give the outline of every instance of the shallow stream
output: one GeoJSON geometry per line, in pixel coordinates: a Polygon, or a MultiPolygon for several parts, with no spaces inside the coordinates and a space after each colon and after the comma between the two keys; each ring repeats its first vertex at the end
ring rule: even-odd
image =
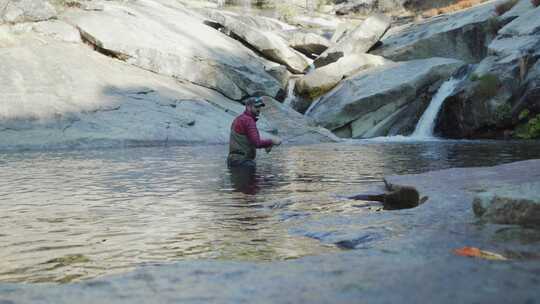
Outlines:
{"type": "Polygon", "coordinates": [[[341,251],[337,246],[323,244],[314,239],[290,234],[291,218],[332,215],[342,213],[369,216],[374,212],[392,212],[360,207],[357,202],[344,199],[346,195],[361,193],[380,185],[385,175],[418,173],[453,167],[487,166],[540,157],[540,142],[483,142],[447,141],[388,143],[359,141],[350,143],[280,147],[268,154],[261,152],[258,157],[258,169],[255,176],[246,180],[231,175],[225,166],[226,146],[171,147],[151,147],[98,150],[0,153],[0,282],[68,282],[128,271],[141,264],[158,264],[188,259],[207,259],[265,261],[282,260],[341,251]]]}

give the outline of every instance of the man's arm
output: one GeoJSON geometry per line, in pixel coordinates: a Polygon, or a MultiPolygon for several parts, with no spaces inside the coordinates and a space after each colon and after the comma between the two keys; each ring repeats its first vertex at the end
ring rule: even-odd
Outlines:
{"type": "Polygon", "coordinates": [[[246,125],[246,129],[247,137],[250,143],[254,145],[257,148],[265,148],[270,147],[273,145],[273,141],[268,139],[261,139],[256,125],[254,121],[248,121],[246,125]]]}

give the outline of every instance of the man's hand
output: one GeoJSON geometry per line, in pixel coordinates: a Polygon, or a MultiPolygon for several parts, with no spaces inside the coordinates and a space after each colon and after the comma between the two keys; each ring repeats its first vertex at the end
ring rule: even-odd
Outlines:
{"type": "Polygon", "coordinates": [[[270,153],[272,149],[272,147],[269,147],[265,148],[266,153],[270,153]]]}
{"type": "Polygon", "coordinates": [[[278,137],[272,137],[272,140],[271,138],[273,146],[279,146],[282,142],[282,140],[278,137]]]}

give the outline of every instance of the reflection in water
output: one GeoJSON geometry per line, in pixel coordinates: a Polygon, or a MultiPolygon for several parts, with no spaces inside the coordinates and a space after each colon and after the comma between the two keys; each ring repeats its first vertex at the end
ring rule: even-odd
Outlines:
{"type": "Polygon", "coordinates": [[[261,178],[256,176],[256,169],[248,167],[245,168],[241,167],[235,168],[230,168],[230,177],[233,188],[237,191],[247,194],[256,194],[258,190],[257,178],[261,178]]]}
{"type": "Polygon", "coordinates": [[[414,143],[359,143],[286,147],[282,146],[268,154],[261,154],[258,159],[257,173],[250,175],[238,175],[228,170],[224,164],[227,150],[225,146],[122,149],[82,151],[0,153],[0,281],[64,282],[126,271],[142,263],[161,263],[183,259],[276,260],[333,252],[340,249],[322,245],[318,241],[290,235],[288,230],[309,215],[323,216],[341,213],[371,216],[365,209],[356,207],[357,202],[344,200],[336,197],[360,193],[381,182],[384,175],[415,173],[452,167],[486,166],[540,157],[539,143],[485,142],[447,142],[414,143]]]}

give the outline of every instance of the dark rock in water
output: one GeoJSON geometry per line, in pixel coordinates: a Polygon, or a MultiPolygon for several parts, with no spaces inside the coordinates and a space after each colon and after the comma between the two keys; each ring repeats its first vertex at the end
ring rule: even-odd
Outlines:
{"type": "Polygon", "coordinates": [[[369,234],[367,234],[351,240],[343,240],[335,243],[336,246],[342,249],[356,249],[359,245],[367,243],[373,241],[377,238],[376,236],[369,234]]]}
{"type": "Polygon", "coordinates": [[[404,186],[402,187],[393,187],[392,192],[385,195],[383,202],[385,209],[389,210],[396,209],[405,209],[417,207],[420,203],[420,197],[418,192],[415,188],[411,187],[404,186]]]}
{"type": "Polygon", "coordinates": [[[383,202],[384,208],[388,210],[407,209],[417,207],[421,203],[423,203],[423,200],[421,200],[418,192],[415,188],[406,186],[395,186],[389,189],[392,191],[388,193],[377,194],[375,193],[359,194],[354,196],[349,197],[349,199],[360,200],[372,201],[376,201],[383,202]]]}

